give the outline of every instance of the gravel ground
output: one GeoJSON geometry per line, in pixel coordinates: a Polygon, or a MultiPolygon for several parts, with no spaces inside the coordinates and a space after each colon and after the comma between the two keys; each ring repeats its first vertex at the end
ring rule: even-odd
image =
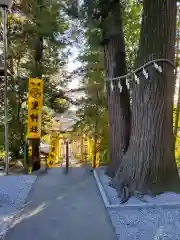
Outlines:
{"type": "MultiPolygon", "coordinates": [[[[156,197],[145,196],[144,199],[147,203],[143,202],[138,199],[134,197],[131,197],[128,202],[123,205],[135,204],[146,205],[148,204],[146,203],[154,204],[152,205],[161,204],[175,204],[179,203],[179,207],[180,205],[180,194],[178,194],[169,192],[160,195],[156,197]]],[[[105,173],[105,168],[101,168],[96,170],[98,174],[99,178],[104,189],[110,204],[114,205],[115,204],[119,204],[120,202],[118,195],[115,189],[109,186],[109,184],[111,180],[105,173]]]]}
{"type": "Polygon", "coordinates": [[[118,239],[121,240],[176,240],[180,240],[180,209],[166,209],[158,207],[159,208],[155,208],[123,209],[109,209],[108,211],[118,239]]]}
{"type": "Polygon", "coordinates": [[[24,175],[20,176],[0,176],[0,239],[2,239],[4,234],[6,233],[11,222],[15,216],[20,210],[20,209],[24,203],[32,186],[32,185],[36,179],[36,176],[29,176],[24,175]]]}
{"type": "MultiPolygon", "coordinates": [[[[125,208],[120,207],[113,208],[109,207],[108,211],[118,239],[121,240],[180,240],[180,207],[174,204],[180,203],[180,195],[173,193],[165,193],[153,198],[147,196],[145,198],[149,203],[153,204],[153,207],[145,207],[147,204],[133,197],[127,202],[125,208]],[[129,204],[138,204],[138,207],[128,208],[129,204]],[[164,207],[163,204],[168,204],[168,206],[164,207]]],[[[97,173],[111,205],[119,204],[119,199],[116,190],[112,188],[108,185],[110,181],[109,177],[104,174],[104,169],[98,169],[97,173]]]]}

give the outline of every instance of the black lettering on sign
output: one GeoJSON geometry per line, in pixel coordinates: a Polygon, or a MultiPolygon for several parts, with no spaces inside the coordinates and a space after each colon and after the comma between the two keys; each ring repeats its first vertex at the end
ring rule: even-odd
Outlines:
{"type": "Polygon", "coordinates": [[[38,101],[34,101],[33,100],[31,109],[34,110],[38,110],[39,104],[39,102],[38,101]]]}
{"type": "Polygon", "coordinates": [[[56,151],[55,150],[55,147],[52,147],[52,152],[56,151]]]}
{"type": "Polygon", "coordinates": [[[35,86],[33,87],[38,86],[39,86],[40,88],[41,84],[40,82],[36,83],[38,82],[30,82],[31,86],[35,86]]]}
{"type": "Polygon", "coordinates": [[[30,94],[33,98],[37,98],[36,99],[41,97],[41,93],[40,89],[36,88],[33,88],[30,90],[30,94]]]}
{"type": "Polygon", "coordinates": [[[39,116],[38,114],[34,114],[34,113],[30,115],[32,121],[34,122],[34,121],[38,122],[39,116]]]}
{"type": "Polygon", "coordinates": [[[36,126],[32,126],[30,130],[31,133],[37,133],[38,131],[38,127],[36,126]]]}

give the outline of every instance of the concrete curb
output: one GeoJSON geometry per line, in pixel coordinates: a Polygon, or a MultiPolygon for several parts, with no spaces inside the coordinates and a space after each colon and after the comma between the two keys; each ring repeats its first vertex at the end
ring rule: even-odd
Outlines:
{"type": "Polygon", "coordinates": [[[107,208],[111,206],[106,194],[104,189],[102,185],[98,175],[95,169],[94,168],[93,173],[94,177],[99,190],[105,206],[107,208]]]}
{"type": "Polygon", "coordinates": [[[94,168],[93,173],[94,177],[100,193],[103,200],[104,204],[106,208],[115,209],[119,208],[124,209],[132,209],[137,208],[135,209],[148,208],[154,208],[158,207],[167,208],[180,208],[180,202],[168,203],[143,203],[143,202],[139,204],[110,204],[106,193],[100,179],[96,170],[94,168]]]}
{"type": "Polygon", "coordinates": [[[116,229],[110,216],[108,211],[108,207],[109,208],[113,205],[110,205],[110,203],[103,187],[100,180],[98,175],[95,169],[94,168],[93,173],[94,177],[98,188],[101,196],[103,200],[103,202],[107,211],[109,220],[110,220],[112,226],[114,231],[115,237],[118,240],[119,238],[117,236],[116,229]]]}

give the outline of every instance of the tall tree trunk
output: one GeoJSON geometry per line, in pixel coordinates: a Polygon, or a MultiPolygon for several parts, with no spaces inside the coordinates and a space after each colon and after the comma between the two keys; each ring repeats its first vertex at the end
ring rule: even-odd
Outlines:
{"type": "MultiPolygon", "coordinates": [[[[180,50],[180,26],[179,28],[180,22],[180,7],[178,7],[177,18],[177,27],[178,29],[177,34],[176,47],[177,45],[176,52],[176,64],[175,75],[175,79],[179,78],[178,73],[178,69],[180,65],[180,61],[178,60],[180,60],[179,56],[180,50]]],[[[179,124],[180,107],[180,81],[179,79],[178,94],[177,105],[176,110],[177,108],[176,112],[175,117],[174,134],[175,138],[175,145],[176,143],[177,136],[179,124]]]]}
{"type": "MultiPolygon", "coordinates": [[[[33,70],[32,77],[39,78],[41,79],[42,77],[42,68],[43,50],[43,37],[37,37],[37,40],[35,49],[34,62],[35,66],[33,70]]],[[[32,144],[32,167],[33,171],[39,170],[41,166],[40,161],[40,153],[39,149],[40,145],[40,139],[33,139],[31,140],[32,144]]]]}
{"type": "MultiPolygon", "coordinates": [[[[109,113],[110,135],[110,149],[111,163],[107,172],[112,178],[114,176],[119,166],[121,159],[127,150],[129,144],[130,128],[131,121],[130,100],[129,92],[126,85],[126,81],[125,80],[121,82],[122,88],[122,93],[118,87],[118,81],[114,82],[113,90],[112,91],[111,86],[108,82],[108,105],[109,113]]],[[[106,69],[108,78],[113,78],[121,76],[126,73],[125,46],[122,22],[122,14],[120,10],[120,5],[119,0],[105,0],[101,1],[100,5],[102,20],[103,46],[104,46],[106,69]]]]}
{"type": "MultiPolygon", "coordinates": [[[[146,69],[149,73],[149,78],[147,81],[141,72],[139,73],[140,85],[133,84],[132,95],[132,128],[130,142],[128,150],[124,156],[122,162],[114,180],[116,188],[121,192],[124,187],[128,188],[131,194],[135,194],[136,190],[145,193],[159,193],[165,191],[176,191],[179,187],[179,178],[174,153],[173,120],[173,98],[175,82],[173,68],[166,63],[162,64],[163,73],[158,73],[153,66],[146,69]]],[[[137,68],[149,60],[157,58],[167,58],[174,63],[174,53],[176,26],[176,0],[144,0],[144,6],[141,30],[140,43],[136,66],[137,68]]]]}

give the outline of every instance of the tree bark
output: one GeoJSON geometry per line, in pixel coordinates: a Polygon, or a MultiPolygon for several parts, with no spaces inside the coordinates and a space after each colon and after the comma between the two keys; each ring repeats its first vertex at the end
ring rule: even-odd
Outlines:
{"type": "MultiPolygon", "coordinates": [[[[124,79],[121,83],[122,87],[122,93],[118,87],[118,81],[114,82],[114,86],[112,91],[109,81],[107,84],[108,94],[109,123],[110,125],[110,149],[111,163],[107,171],[108,175],[112,177],[114,176],[119,166],[121,159],[127,150],[129,144],[130,128],[131,120],[130,99],[129,92],[126,85],[126,81],[124,79]]],[[[101,2],[100,6],[102,19],[102,27],[103,43],[105,55],[105,60],[107,75],[108,78],[113,78],[121,76],[125,74],[126,72],[125,46],[122,22],[122,14],[120,10],[120,5],[119,0],[106,0],[101,2]]]]}
{"type": "MultiPolygon", "coordinates": [[[[180,107],[180,82],[179,80],[178,92],[177,107],[176,106],[175,121],[174,130],[175,144],[176,146],[176,141],[178,132],[179,124],[180,107]]],[[[178,76],[178,70],[180,63],[179,53],[180,51],[180,29],[178,28],[177,36],[175,37],[177,38],[176,41],[176,47],[177,45],[176,54],[176,63],[175,76],[175,80],[177,80],[178,76]]],[[[180,7],[178,7],[177,18],[177,28],[178,26],[179,28],[180,22],[180,7]]]]}
{"type": "MultiPolygon", "coordinates": [[[[35,49],[35,53],[34,58],[35,66],[33,70],[32,77],[36,77],[41,79],[42,77],[42,68],[43,50],[43,37],[38,37],[35,49]]],[[[40,153],[39,146],[40,148],[40,139],[31,139],[32,147],[32,170],[34,171],[39,170],[41,166],[40,153]]]]}
{"type": "MultiPolygon", "coordinates": [[[[173,68],[166,63],[161,64],[163,72],[159,74],[153,66],[146,69],[149,74],[149,79],[145,79],[141,71],[138,75],[140,79],[140,84],[133,83],[132,96],[132,128],[129,147],[122,160],[122,162],[114,179],[115,186],[120,193],[125,187],[129,189],[129,193],[133,194],[137,191],[146,194],[150,193],[155,194],[166,191],[179,191],[179,178],[174,153],[173,120],[173,98],[175,82],[173,68]]],[[[138,55],[136,63],[136,67],[140,66],[151,59],[162,58],[167,58],[174,63],[174,53],[176,26],[176,0],[144,0],[143,4],[144,6],[141,29],[140,42],[138,55]]]]}

